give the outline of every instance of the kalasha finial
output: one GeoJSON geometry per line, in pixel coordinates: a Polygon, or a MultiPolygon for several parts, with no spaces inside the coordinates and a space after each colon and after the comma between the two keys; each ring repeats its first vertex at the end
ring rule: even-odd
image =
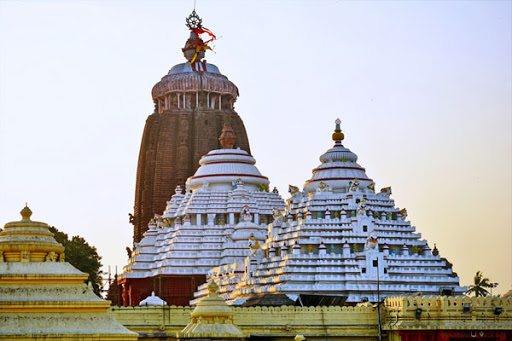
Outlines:
{"type": "Polygon", "coordinates": [[[208,286],[208,290],[210,294],[211,295],[212,295],[216,294],[219,287],[213,280],[209,282],[208,286]]]}
{"type": "Polygon", "coordinates": [[[332,135],[332,139],[336,142],[340,142],[344,139],[344,135],[341,131],[340,125],[341,123],[341,121],[338,117],[335,122],[336,126],[335,128],[335,132],[332,135]]]}
{"type": "Polygon", "coordinates": [[[216,36],[207,28],[202,26],[202,20],[197,14],[194,9],[190,15],[186,19],[186,25],[191,31],[190,37],[187,41],[184,48],[182,50],[186,59],[190,62],[191,66],[195,61],[199,61],[205,56],[205,51],[211,49],[207,44],[216,39],[216,36]],[[207,34],[210,38],[209,40],[203,41],[200,36],[202,34],[207,34]]]}
{"type": "Polygon", "coordinates": [[[225,149],[232,149],[236,140],[236,136],[229,122],[225,122],[224,125],[221,135],[219,138],[219,140],[224,150],[225,149]]]}
{"type": "Polygon", "coordinates": [[[32,216],[32,211],[30,209],[26,204],[24,208],[20,211],[20,213],[22,216],[22,220],[30,220],[31,214],[32,216]]]}

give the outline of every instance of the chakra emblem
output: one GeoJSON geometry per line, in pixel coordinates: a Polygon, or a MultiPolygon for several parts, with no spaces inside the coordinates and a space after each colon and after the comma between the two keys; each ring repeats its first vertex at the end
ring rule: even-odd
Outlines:
{"type": "Polygon", "coordinates": [[[195,11],[194,9],[191,14],[186,18],[186,26],[192,30],[201,27],[202,19],[199,17],[195,11]]]}

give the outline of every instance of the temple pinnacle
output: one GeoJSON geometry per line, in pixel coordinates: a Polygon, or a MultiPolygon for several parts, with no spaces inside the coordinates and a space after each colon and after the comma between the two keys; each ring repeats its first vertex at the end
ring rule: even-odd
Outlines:
{"type": "Polygon", "coordinates": [[[221,144],[223,149],[232,149],[236,140],[236,136],[229,122],[225,122],[224,125],[221,135],[219,138],[219,140],[221,144]]]}
{"type": "Polygon", "coordinates": [[[340,142],[343,141],[344,137],[344,135],[341,131],[340,125],[341,123],[341,121],[338,117],[335,122],[336,126],[335,127],[335,131],[332,135],[332,139],[336,142],[342,143],[340,142]]]}
{"type": "Polygon", "coordinates": [[[32,211],[30,209],[26,204],[24,208],[20,211],[20,213],[22,216],[22,220],[30,220],[31,214],[32,216],[32,211]]]}
{"type": "Polygon", "coordinates": [[[202,25],[202,20],[197,14],[194,9],[191,14],[186,18],[186,25],[189,29],[191,31],[189,39],[186,41],[185,46],[182,50],[186,59],[190,62],[191,66],[195,61],[199,61],[204,58],[206,50],[211,50],[211,47],[207,44],[216,39],[216,36],[207,28],[202,25]],[[201,38],[201,34],[205,34],[210,38],[205,41],[201,38]]]}

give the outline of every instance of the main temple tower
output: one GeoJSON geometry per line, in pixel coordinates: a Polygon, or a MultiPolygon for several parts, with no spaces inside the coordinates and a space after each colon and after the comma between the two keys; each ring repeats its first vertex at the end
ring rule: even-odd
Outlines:
{"type": "Polygon", "coordinates": [[[207,44],[214,39],[215,35],[202,25],[202,19],[193,11],[186,21],[191,34],[182,50],[187,62],[176,65],[151,89],[156,111],[147,118],[143,134],[138,162],[134,212],[129,219],[134,226],[134,242],[139,242],[147,229],[148,223],[155,214],[165,210],[167,201],[172,195],[177,185],[184,187],[186,179],[193,175],[199,164],[199,159],[209,151],[219,147],[218,137],[221,133],[225,121],[230,123],[237,137],[237,147],[250,152],[248,139],[243,122],[234,109],[234,103],[239,95],[237,87],[222,74],[216,66],[203,60],[206,51],[211,48],[207,44]],[[201,37],[207,36],[206,42],[201,37]]]}

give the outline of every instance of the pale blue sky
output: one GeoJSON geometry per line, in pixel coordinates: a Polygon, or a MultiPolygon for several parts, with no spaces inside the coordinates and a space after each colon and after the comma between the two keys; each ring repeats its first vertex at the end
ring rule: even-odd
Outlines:
{"type": "MultiPolygon", "coordinates": [[[[380,187],[392,186],[397,207],[407,207],[412,224],[453,263],[463,285],[469,285],[477,269],[500,284],[496,292],[509,291],[512,281],[511,162],[512,148],[511,1],[394,1],[390,2],[320,1],[197,1],[197,10],[205,25],[219,36],[214,53],[208,53],[207,60],[215,65],[238,86],[241,95],[235,107],[245,123],[257,165],[285,197],[288,184],[303,185],[319,162],[317,157],[332,145],[330,138],[335,118],[340,117],[346,137],[344,144],[359,156],[359,162],[380,187]]],[[[183,62],[181,49],[188,35],[184,20],[192,10],[193,1],[4,1],[0,5],[0,224],[16,219],[26,200],[34,212],[33,219],[45,221],[72,235],[80,234],[99,249],[104,265],[125,265],[125,247],[131,244],[132,230],[127,214],[133,210],[136,165],[145,118],[152,113],[151,87],[174,65],[183,62]]]]}

